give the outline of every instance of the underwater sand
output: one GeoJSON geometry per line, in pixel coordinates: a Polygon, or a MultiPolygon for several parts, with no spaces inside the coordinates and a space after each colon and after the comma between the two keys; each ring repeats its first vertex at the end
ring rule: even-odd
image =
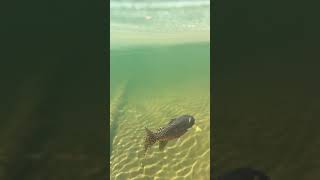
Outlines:
{"type": "Polygon", "coordinates": [[[140,47],[142,48],[111,51],[111,60],[110,125],[110,179],[114,180],[131,179],[192,179],[203,180],[210,179],[210,75],[209,43],[203,43],[201,44],[195,44],[168,46],[140,47]],[[152,131],[168,123],[170,119],[184,114],[189,114],[195,117],[198,129],[192,128],[178,140],[169,141],[164,151],[160,152],[157,143],[148,150],[146,156],[143,156],[145,131],[143,127],[147,127],[152,131]]]}

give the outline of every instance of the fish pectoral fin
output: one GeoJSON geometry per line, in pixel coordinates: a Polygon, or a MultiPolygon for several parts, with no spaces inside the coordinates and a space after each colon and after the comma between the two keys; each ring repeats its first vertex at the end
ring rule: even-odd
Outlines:
{"type": "Polygon", "coordinates": [[[165,147],[168,142],[169,141],[159,141],[159,150],[162,151],[163,151],[165,147]]]}

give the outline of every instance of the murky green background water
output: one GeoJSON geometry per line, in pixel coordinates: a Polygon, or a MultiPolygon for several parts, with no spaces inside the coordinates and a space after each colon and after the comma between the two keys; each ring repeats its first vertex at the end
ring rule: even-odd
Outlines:
{"type": "Polygon", "coordinates": [[[209,1],[191,1],[187,0],[165,1],[156,0],[148,1],[115,1],[111,2],[111,25],[110,85],[110,176],[112,180],[133,179],[209,179],[210,175],[210,61],[209,22],[210,16],[209,1]],[[158,151],[158,144],[154,145],[143,159],[143,146],[145,133],[144,127],[154,130],[168,123],[169,120],[184,114],[189,114],[195,116],[196,124],[201,130],[192,129],[181,138],[168,143],[164,152],[158,151]]]}

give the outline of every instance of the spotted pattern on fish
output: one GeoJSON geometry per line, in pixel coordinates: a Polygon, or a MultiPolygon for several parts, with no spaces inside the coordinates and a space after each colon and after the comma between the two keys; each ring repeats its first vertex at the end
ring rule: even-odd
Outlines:
{"type": "Polygon", "coordinates": [[[159,141],[159,150],[163,150],[168,141],[171,140],[178,138],[187,132],[187,129],[191,127],[194,123],[195,119],[191,116],[187,115],[184,115],[177,118],[173,119],[170,120],[170,121],[166,126],[158,128],[155,132],[150,131],[148,128],[145,128],[147,134],[145,139],[144,150],[145,154],[150,147],[158,141],[159,141]]]}
{"type": "Polygon", "coordinates": [[[160,139],[164,136],[165,136],[168,131],[169,130],[164,127],[161,127],[157,129],[156,133],[155,133],[158,139],[160,139]]]}
{"type": "Polygon", "coordinates": [[[154,133],[153,133],[147,128],[145,128],[147,135],[145,139],[145,145],[144,143],[145,148],[144,152],[146,153],[147,149],[153,145],[155,142],[156,144],[157,138],[154,133]]]}

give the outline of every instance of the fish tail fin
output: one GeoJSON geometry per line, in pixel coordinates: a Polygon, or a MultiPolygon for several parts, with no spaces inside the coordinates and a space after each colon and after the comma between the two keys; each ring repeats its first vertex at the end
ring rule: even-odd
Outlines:
{"type": "Polygon", "coordinates": [[[157,139],[156,135],[151,131],[147,128],[145,127],[146,134],[144,148],[145,146],[144,152],[145,154],[149,147],[150,148],[155,142],[156,144],[157,139]]]}

